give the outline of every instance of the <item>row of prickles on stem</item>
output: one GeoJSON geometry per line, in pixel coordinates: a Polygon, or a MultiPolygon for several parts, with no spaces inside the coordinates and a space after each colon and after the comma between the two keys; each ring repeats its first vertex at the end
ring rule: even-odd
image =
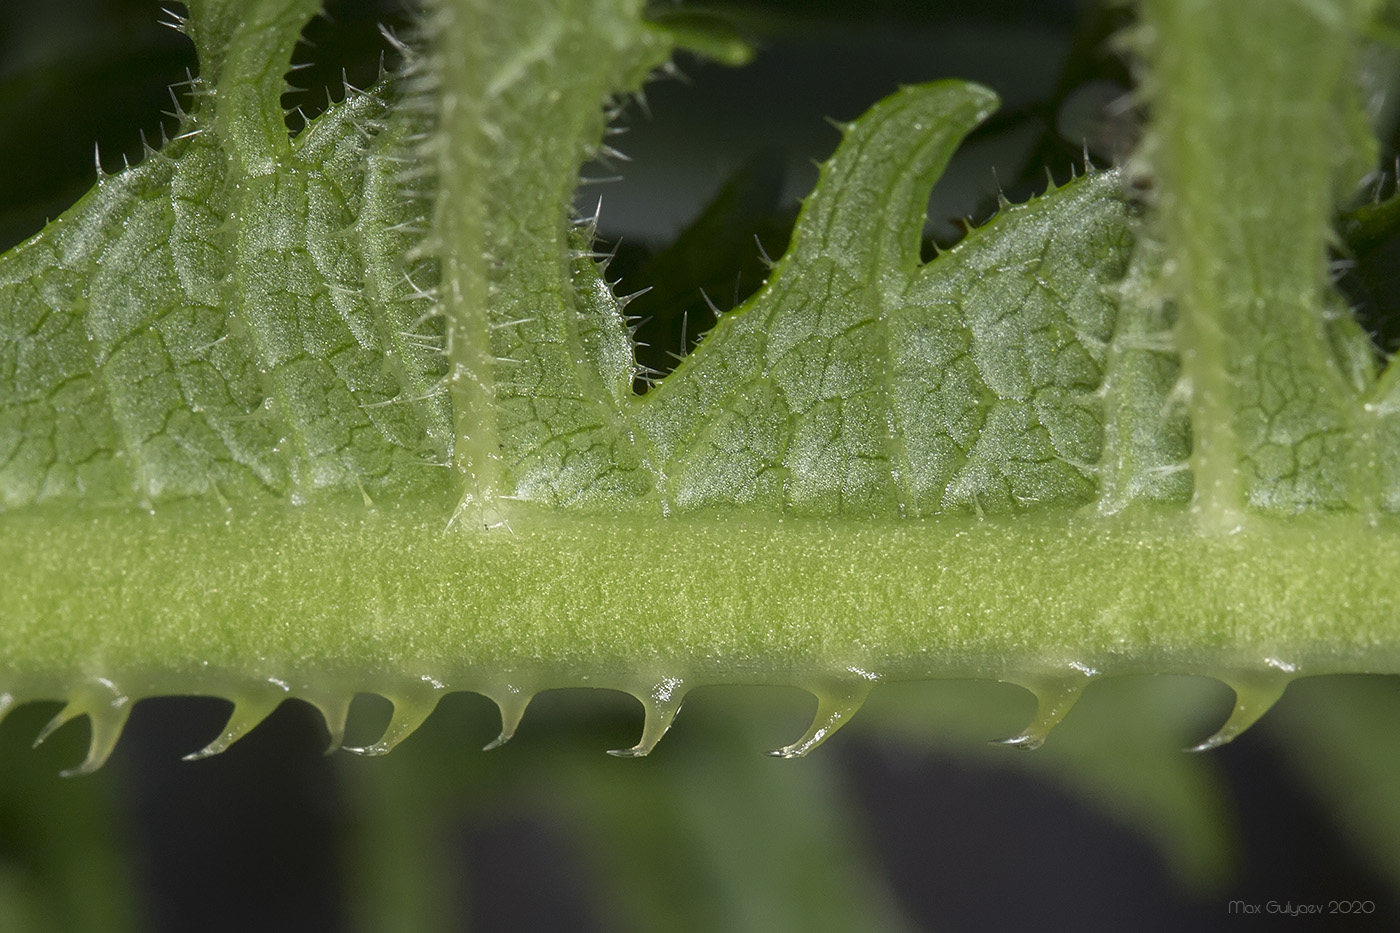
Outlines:
{"type": "MultiPolygon", "coordinates": [[[[500,714],[500,732],[483,750],[497,749],[513,738],[533,696],[550,688],[522,683],[461,687],[424,674],[418,678],[354,688],[320,689],[275,677],[257,681],[247,680],[215,695],[231,701],[233,708],[221,733],[202,748],[183,757],[189,762],[220,754],[260,724],[288,699],[299,699],[320,712],[329,736],[328,753],[341,749],[368,757],[386,754],[418,729],[447,694],[461,691],[477,693],[495,702],[500,714]],[[392,705],[392,716],[378,739],[364,747],[343,745],[352,702],[360,692],[381,696],[392,705]]],[[[98,771],[112,753],[138,697],[130,695],[108,678],[99,678],[73,686],[62,709],[43,728],[34,743],[36,747],[60,727],[82,716],[90,721],[90,739],[86,757],[80,764],[63,772],[65,777],[98,771]]],[[[840,674],[792,680],[782,685],[800,688],[815,696],[817,707],[812,722],[798,740],[768,753],[779,758],[800,758],[825,741],[857,713],[880,678],[854,667],[840,674]]],[[[1037,704],[1032,720],[1017,734],[996,742],[1021,749],[1037,749],[1101,673],[1087,666],[1073,665],[1062,674],[1002,678],[1031,692],[1037,704]]],[[[1254,724],[1280,697],[1297,672],[1279,660],[1266,670],[1219,677],[1234,691],[1235,703],[1229,718],[1216,732],[1187,750],[1203,752],[1229,742],[1254,724]]],[[[673,723],[689,690],[708,683],[669,676],[654,684],[611,687],[635,698],[644,710],[643,730],[635,746],[607,752],[618,757],[643,757],[651,753],[673,723]]],[[[13,692],[0,693],[0,719],[28,698],[13,692]]],[[[196,693],[210,695],[207,680],[196,693]]],[[[172,695],[168,689],[151,695],[172,695]]]]}

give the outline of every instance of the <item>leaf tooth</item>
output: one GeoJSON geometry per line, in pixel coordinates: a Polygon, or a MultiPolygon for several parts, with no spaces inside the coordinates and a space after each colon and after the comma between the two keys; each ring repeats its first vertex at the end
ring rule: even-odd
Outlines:
{"type": "Polygon", "coordinates": [[[1037,699],[1037,709],[1030,723],[1015,736],[993,742],[1025,749],[1041,747],[1050,732],[1069,712],[1090,682],[1100,675],[1098,671],[1085,665],[1074,663],[1066,673],[1048,677],[1044,676],[1003,678],[1007,681],[1029,690],[1037,699]]]}
{"type": "Polygon", "coordinates": [[[162,114],[183,122],[188,116],[175,91],[175,89],[172,85],[168,90],[172,105],[172,110],[168,111],[162,111],[162,114]]]}
{"type": "Polygon", "coordinates": [[[673,80],[685,85],[690,85],[694,83],[688,74],[684,73],[674,59],[668,59],[653,70],[649,76],[648,80],[662,80],[666,79],[673,80]]]}
{"type": "Polygon", "coordinates": [[[328,733],[328,741],[324,754],[329,755],[342,748],[345,734],[349,710],[354,695],[351,691],[332,690],[301,693],[300,697],[320,712],[328,733]]]}
{"type": "Polygon", "coordinates": [[[441,696],[449,689],[445,683],[428,675],[422,675],[418,681],[409,681],[378,692],[394,706],[390,721],[379,739],[371,745],[362,747],[346,747],[347,751],[368,756],[376,756],[386,754],[419,728],[435,709],[441,696]]]}
{"type": "Polygon", "coordinates": [[[232,698],[234,707],[220,735],[200,750],[183,756],[184,761],[195,761],[222,753],[258,725],[276,710],[288,693],[288,686],[283,681],[271,680],[266,683],[236,695],[232,698]]]}
{"type": "Polygon", "coordinates": [[[212,101],[217,95],[217,88],[194,74],[186,68],[186,81],[175,83],[174,87],[185,87],[192,99],[206,98],[212,101]]]}
{"type": "Polygon", "coordinates": [[[606,124],[611,124],[618,120],[626,111],[626,100],[620,98],[615,95],[611,95],[605,100],[603,111],[606,124]]]}
{"type": "Polygon", "coordinates": [[[182,34],[186,33],[187,28],[188,18],[167,7],[161,7],[160,12],[167,19],[162,19],[158,20],[158,25],[164,26],[182,34]]]}
{"type": "Polygon", "coordinates": [[[843,121],[827,116],[823,118],[825,122],[839,133],[843,137],[849,134],[856,126],[855,121],[843,121]]]}
{"type": "Polygon", "coordinates": [[[1212,735],[1185,750],[1195,752],[1202,752],[1224,745],[1236,738],[1261,718],[1279,699],[1288,685],[1297,675],[1296,666],[1270,657],[1266,662],[1268,669],[1240,672],[1218,678],[1235,692],[1235,704],[1225,723],[1212,735]]]}
{"type": "Polygon", "coordinates": [[[703,288],[699,289],[702,299],[716,322],[721,318],[723,312],[710,297],[703,288]]]}
{"type": "Polygon", "coordinates": [[[614,258],[616,254],[616,247],[615,249],[606,252],[590,249],[582,249],[570,250],[568,254],[569,258],[575,261],[583,259],[589,259],[602,262],[604,266],[614,258]]]}
{"type": "Polygon", "coordinates": [[[826,740],[855,714],[865,702],[878,676],[856,668],[849,668],[846,676],[830,677],[798,685],[815,695],[818,705],[812,724],[796,742],[770,752],[769,755],[786,759],[802,757],[826,740]]]}
{"type": "Polygon", "coordinates": [[[404,40],[399,37],[392,27],[380,22],[378,29],[382,37],[391,48],[403,57],[405,66],[410,62],[416,62],[419,58],[417,51],[404,40]]]}
{"type": "Polygon", "coordinates": [[[88,752],[79,766],[60,772],[61,776],[68,777],[96,772],[107,760],[120,736],[133,704],[131,698],[105,677],[81,684],[73,688],[66,704],[41,730],[34,743],[36,747],[66,723],[85,714],[90,720],[90,736],[88,752]]]}
{"type": "Polygon", "coordinates": [[[1001,213],[1014,205],[1006,195],[1003,187],[1000,182],[995,166],[992,166],[992,173],[995,186],[998,206],[997,213],[1001,213]]]}
{"type": "Polygon", "coordinates": [[[586,238],[591,242],[596,235],[602,207],[602,196],[599,194],[592,214],[587,216],[576,216],[571,221],[572,226],[585,230],[586,238]]]}
{"type": "MultiPolygon", "coordinates": [[[[634,301],[652,290],[653,286],[648,286],[626,295],[616,297],[617,309],[620,314],[623,310],[634,301]]],[[[631,330],[635,331],[635,327],[631,330]]]]}
{"type": "Polygon", "coordinates": [[[73,719],[84,714],[85,710],[77,709],[73,701],[69,701],[40,731],[33,742],[33,747],[37,747],[47,740],[55,731],[73,719]]]}
{"type": "Polygon", "coordinates": [[[631,157],[617,148],[607,144],[600,144],[597,148],[596,157],[602,160],[613,160],[623,162],[632,162],[631,157]]]}
{"type": "Polygon", "coordinates": [[[608,754],[617,757],[631,758],[647,756],[666,733],[679,712],[688,688],[683,679],[676,677],[666,677],[647,688],[636,692],[629,691],[642,703],[644,710],[644,722],[642,734],[637,744],[630,748],[609,750],[608,754]]]}
{"type": "Polygon", "coordinates": [[[488,751],[502,746],[512,738],[534,693],[532,689],[517,684],[505,684],[480,691],[499,706],[501,718],[501,730],[496,738],[484,746],[483,750],[488,751]]]}
{"type": "Polygon", "coordinates": [[[776,267],[777,263],[768,254],[759,236],[755,233],[753,238],[758,250],[759,257],[762,264],[770,271],[776,267]]]}
{"type": "Polygon", "coordinates": [[[1093,163],[1086,138],[1082,142],[1082,173],[1085,178],[1096,174],[1101,170],[1093,163]]]}

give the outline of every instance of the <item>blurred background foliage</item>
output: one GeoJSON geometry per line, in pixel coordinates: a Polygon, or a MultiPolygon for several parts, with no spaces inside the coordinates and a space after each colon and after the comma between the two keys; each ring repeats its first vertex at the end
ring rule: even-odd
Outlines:
{"type": "MultiPolygon", "coordinates": [[[[761,755],[801,732],[814,703],[796,689],[700,689],[652,758],[622,761],[600,752],[632,744],[641,719],[632,699],[602,691],[557,691],[536,698],[515,741],[487,755],[477,750],[497,732],[496,708],[477,695],[452,695],[423,729],[387,758],[323,757],[324,731],[312,710],[294,701],[218,759],[179,761],[221,729],[227,704],[202,698],[143,701],[108,767],[93,777],[63,780],[56,773],[81,757],[85,725],[69,724],[37,751],[27,747],[54,707],[21,708],[0,727],[0,930],[911,930],[1043,927],[1155,930],[1236,928],[1226,903],[1372,901],[1375,912],[1345,917],[1348,930],[1394,929],[1400,912],[1400,680],[1373,676],[1298,681],[1262,724],[1228,747],[1199,756],[1181,753],[1226,717],[1230,691],[1203,678],[1133,677],[1095,685],[1043,749],[1028,753],[988,743],[1019,731],[1034,707],[1024,690],[988,681],[881,685],[854,723],[808,759],[782,762],[761,755]]],[[[961,76],[995,87],[1005,107],[966,144],[930,201],[929,254],[995,212],[999,191],[1022,200],[1090,160],[1107,166],[1131,151],[1142,117],[1130,98],[1131,74],[1109,40],[1128,20],[1124,7],[1084,2],[748,0],[707,7],[658,5],[656,16],[721,20],[758,52],[745,68],[726,68],[686,54],[628,110],[619,146],[632,161],[590,166],[579,196],[580,215],[602,206],[599,228],[622,293],[651,288],[633,303],[646,365],[665,373],[715,317],[750,294],[785,245],[798,200],[837,138],[823,118],[850,119],[902,83],[961,76]]],[[[187,40],[161,26],[155,0],[58,0],[0,6],[0,249],[30,236],[92,185],[94,145],[109,172],[173,125],[168,87],[196,66],[187,40]]],[[[307,31],[287,117],[292,132],[342,86],[373,83],[386,50],[377,26],[409,27],[399,2],[338,0],[307,31]]],[[[1336,270],[1347,295],[1388,349],[1400,331],[1394,179],[1380,176],[1341,220],[1336,270]]],[[[349,745],[370,741],[389,716],[386,702],[365,695],[355,701],[349,745]]],[[[1395,30],[1379,29],[1373,57],[1380,88],[1394,87],[1395,30]]],[[[1395,156],[1394,107],[1376,109],[1388,161],[1395,156]]]]}

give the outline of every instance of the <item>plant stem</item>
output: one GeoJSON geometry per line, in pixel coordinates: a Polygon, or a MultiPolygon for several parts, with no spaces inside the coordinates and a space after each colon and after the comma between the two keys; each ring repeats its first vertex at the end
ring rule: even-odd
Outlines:
{"type": "Polygon", "coordinates": [[[645,696],[664,681],[792,683],[817,688],[831,678],[954,676],[1054,679],[1077,671],[1200,673],[1229,678],[1239,672],[1400,672],[1400,535],[1391,521],[1374,527],[1353,514],[1255,520],[1246,535],[1201,536],[1181,510],[1132,510],[1109,517],[876,521],[648,519],[513,514],[511,531],[444,533],[440,505],[364,510],[359,501],[257,511],[232,520],[206,505],[169,506],[159,518],[124,509],[89,514],[42,507],[0,517],[0,564],[8,569],[0,610],[7,623],[6,654],[7,688],[19,698],[63,697],[83,675],[106,677],[123,696],[184,692],[236,696],[274,677],[296,695],[312,684],[335,693],[377,689],[392,698],[422,678],[492,694],[506,687],[606,686],[645,696]]]}

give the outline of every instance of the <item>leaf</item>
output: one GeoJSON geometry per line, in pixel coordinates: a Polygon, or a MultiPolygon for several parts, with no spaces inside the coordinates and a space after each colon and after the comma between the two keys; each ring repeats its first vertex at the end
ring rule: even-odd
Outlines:
{"type": "MultiPolygon", "coordinates": [[[[818,514],[931,513],[945,508],[1002,510],[1019,502],[1083,502],[1092,496],[1091,472],[1101,444],[1096,400],[1114,309],[1099,289],[1120,275],[1129,239],[1113,175],[1087,181],[1053,201],[1013,209],[939,263],[919,264],[920,211],[885,229],[890,210],[920,203],[913,191],[930,186],[960,137],[991,103],[984,93],[951,84],[906,91],[873,113],[845,144],[861,161],[810,201],[770,286],[716,329],[708,344],[647,400],[630,397],[634,369],[619,314],[587,257],[575,261],[572,276],[583,307],[529,305],[521,298],[492,309],[496,425],[511,496],[559,503],[657,498],[663,510],[738,502],[818,514]],[[917,126],[931,129],[900,178],[888,180],[882,166],[917,126]],[[589,372],[557,359],[572,341],[589,372]],[[1111,243],[1081,267],[1084,242],[1111,243]],[[823,300],[830,307],[818,322],[803,309],[823,300]]],[[[378,231],[408,224],[381,188],[401,135],[386,124],[366,151],[364,126],[386,117],[383,96],[367,92],[329,110],[288,152],[282,207],[257,201],[241,212],[213,196],[198,206],[163,192],[199,186],[213,143],[192,114],[185,147],[102,184],[97,195],[6,265],[14,305],[28,297],[27,321],[13,326],[19,368],[38,377],[12,389],[16,447],[5,469],[7,499],[15,504],[56,496],[110,497],[130,485],[142,503],[209,492],[236,499],[255,491],[301,499],[324,486],[427,487],[449,446],[439,326],[413,303],[423,289],[398,264],[404,240],[378,231]],[[125,232],[112,243],[76,242],[75,225],[99,212],[125,232]],[[273,228],[244,231],[231,248],[216,245],[230,211],[276,221],[273,228]],[[233,254],[231,311],[224,302],[217,257],[233,254]],[[96,451],[75,446],[95,436],[107,439],[96,451]],[[376,296],[393,296],[386,311],[370,310],[376,296]]]]}
{"type": "MultiPolygon", "coordinates": [[[[433,5],[399,72],[347,97],[290,139],[277,96],[311,0],[194,3],[188,28],[202,59],[177,140],[99,187],[46,231],[0,260],[0,556],[15,582],[0,590],[5,701],[66,697],[56,723],[87,713],[95,722],[86,771],[103,760],[135,698],[169,692],[217,693],[236,702],[230,725],[203,753],[221,751],[289,695],[317,705],[338,745],[352,694],[380,691],[396,710],[376,754],[411,733],[448,690],[478,690],[499,702],[506,740],[535,691],[598,684],[633,693],[647,712],[635,756],[655,746],[691,687],[722,682],[797,683],[820,699],[812,728],[778,755],[802,755],[847,721],[879,679],[979,675],[1027,685],[1040,702],[1019,743],[1037,745],[1094,677],[1149,671],[1216,675],[1236,689],[1236,710],[1206,748],[1247,728],[1297,674],[1385,667],[1396,636],[1400,419],[1394,368],[1376,378],[1370,345],[1327,288],[1322,266],[1328,196],[1351,163],[1307,135],[1298,173],[1307,197],[1272,215],[1273,190],[1217,191],[1193,136],[1248,118],[1265,139],[1291,125],[1293,106],[1258,79],[1259,104],[1229,97],[1230,47],[1201,23],[1149,3],[1148,25],[1183,42],[1146,43],[1171,94],[1152,156],[1164,188],[1145,224],[1120,172],[1094,172],[1000,214],[928,264],[919,255],[927,194],[961,139],[996,106],[991,91],[955,80],[902,89],[846,128],[768,283],[643,397],[624,307],[602,277],[589,223],[569,216],[579,166],[601,150],[608,112],[668,55],[673,39],[630,0],[433,5]],[[1233,103],[1196,113],[1198,77],[1233,103]]],[[[1198,8],[1256,51],[1315,48],[1321,77],[1303,101],[1317,137],[1333,130],[1362,13],[1298,20],[1263,6],[1250,18],[1198,8]]],[[[1283,189],[1292,163],[1240,160],[1283,189]]]]}
{"type": "Polygon", "coordinates": [[[241,51],[231,38],[206,37],[202,43],[223,49],[190,91],[196,102],[172,144],[131,170],[100,180],[96,189],[42,234],[8,255],[0,269],[0,303],[4,306],[3,414],[0,423],[0,498],[8,507],[50,499],[132,499],[143,504],[200,495],[232,500],[267,494],[300,499],[319,487],[355,484],[422,487],[435,477],[420,464],[447,456],[447,415],[432,389],[445,368],[430,344],[440,336],[424,325],[400,259],[412,239],[395,228],[413,222],[392,179],[402,171],[395,159],[404,150],[405,120],[386,125],[386,100],[375,93],[351,94],[291,144],[279,119],[265,121],[265,101],[239,109],[247,86],[263,73],[264,94],[280,94],[281,70],[301,17],[283,23],[281,45],[241,51]],[[385,404],[401,394],[426,397],[409,404],[385,404]]]}
{"type": "Polygon", "coordinates": [[[1307,684],[1287,703],[1277,729],[1271,729],[1279,754],[1326,804],[1323,809],[1349,838],[1370,869],[1393,885],[1400,880],[1400,851],[1395,830],[1400,824],[1400,804],[1393,793],[1400,762],[1392,746],[1384,740],[1398,710],[1394,678],[1324,678],[1307,684]]]}
{"type": "MultiPolygon", "coordinates": [[[[316,5],[267,2],[256,13],[214,5],[190,22],[206,71],[190,90],[196,102],[171,147],[130,171],[106,180],[74,210],[0,266],[7,341],[0,495],[9,506],[52,498],[134,498],[142,504],[201,495],[231,500],[264,494],[300,501],[327,487],[424,491],[438,485],[453,442],[444,342],[452,337],[435,297],[439,266],[424,238],[436,182],[420,168],[425,105],[383,85],[367,93],[353,92],[293,141],[288,141],[276,103],[292,42],[316,5]]],[[[493,153],[501,179],[465,193],[468,199],[503,197],[505,184],[540,216],[526,233],[511,232],[543,260],[552,251],[528,237],[544,226],[563,248],[562,205],[587,144],[544,152],[526,184],[518,154],[493,153]]],[[[502,321],[541,301],[572,310],[572,286],[552,259],[548,275],[524,262],[485,287],[505,293],[494,309],[502,321]]],[[[604,91],[581,80],[578,100],[534,102],[559,109],[565,125],[601,123],[595,104],[604,91]]],[[[488,90],[501,94],[549,56],[542,46],[505,59],[488,90]]],[[[621,83],[616,56],[599,55],[598,83],[621,83]]],[[[505,409],[516,401],[507,385],[518,373],[495,380],[497,401],[505,409]]],[[[529,215],[508,202],[495,206],[503,218],[529,215]]],[[[400,85],[434,80],[413,68],[400,85]]],[[[514,121],[525,121],[528,106],[515,101],[514,121]]],[[[448,264],[455,288],[469,275],[448,264]]],[[[534,366],[560,362],[544,352],[534,366]]],[[[577,31],[607,32],[585,21],[577,31]]],[[[521,84],[538,96],[543,84],[521,84]]]]}
{"type": "Polygon", "coordinates": [[[52,747],[34,753],[31,737],[49,711],[36,706],[18,712],[0,733],[0,879],[0,918],[8,928],[36,931],[135,931],[148,927],[134,892],[140,884],[124,842],[136,833],[129,814],[121,805],[112,782],[55,782],[53,771],[62,760],[81,753],[77,729],[56,738],[52,747]]]}
{"type": "Polygon", "coordinates": [[[1219,894],[1239,866],[1237,828],[1217,758],[1181,754],[1181,749],[1208,720],[1220,694],[1218,685],[1178,678],[1128,677],[1096,685],[1054,739],[1035,755],[1010,755],[989,740],[1017,723],[1013,689],[999,685],[949,681],[891,686],[877,694],[862,712],[862,725],[895,746],[897,754],[948,753],[972,768],[1023,773],[1055,784],[1116,821],[1136,831],[1157,848],[1166,866],[1183,887],[1200,895],[1219,894]]]}
{"type": "Polygon", "coordinates": [[[1143,50],[1154,64],[1152,93],[1159,112],[1143,155],[1160,177],[1164,192],[1156,223],[1173,260],[1168,282],[1180,303],[1178,335],[1193,427],[1192,463],[1198,512],[1223,531],[1237,526],[1247,509],[1288,514],[1313,510],[1374,512],[1395,509],[1393,425],[1373,403],[1374,349],[1347,312],[1338,312],[1322,271],[1336,189],[1349,190],[1375,158],[1371,138],[1358,139],[1357,31],[1368,16],[1364,3],[1257,2],[1221,8],[1209,3],[1154,3],[1146,3],[1143,50]],[[1239,138],[1286,138],[1309,140],[1280,160],[1277,146],[1234,146],[1239,138]],[[1278,50],[1309,47],[1309,69],[1278,50]]]}
{"type": "Polygon", "coordinates": [[[1011,210],[926,267],[919,260],[924,198],[963,134],[989,113],[994,99],[981,89],[950,83],[906,89],[879,105],[850,129],[797,222],[791,248],[765,289],[719,324],[695,353],[646,398],[641,422],[661,463],[663,505],[682,509],[735,503],[800,514],[923,515],[948,509],[1002,511],[1033,502],[1079,504],[1093,497],[1091,470],[1101,447],[1099,416],[1093,399],[1113,321],[1112,305],[1100,289],[1121,276],[1130,241],[1115,176],[1089,180],[1042,202],[1011,210]]]}

